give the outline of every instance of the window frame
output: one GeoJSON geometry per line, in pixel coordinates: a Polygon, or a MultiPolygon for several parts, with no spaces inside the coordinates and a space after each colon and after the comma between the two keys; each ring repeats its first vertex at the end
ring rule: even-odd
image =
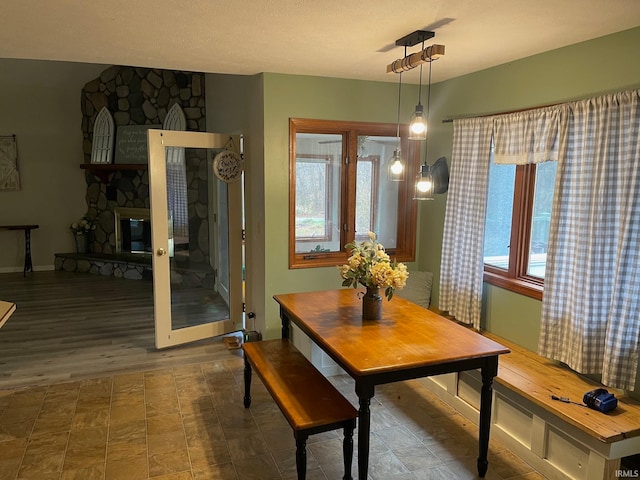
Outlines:
{"type": "Polygon", "coordinates": [[[544,279],[527,274],[529,255],[529,247],[533,215],[533,204],[535,192],[536,164],[516,165],[511,235],[510,240],[508,269],[504,269],[484,263],[484,274],[483,278],[485,282],[538,300],[542,299],[544,288],[544,279]]]}
{"type": "MultiPolygon", "coordinates": [[[[394,123],[379,123],[289,118],[289,269],[335,266],[345,263],[349,257],[344,246],[355,239],[355,212],[356,172],[357,162],[349,159],[357,159],[358,147],[358,136],[396,136],[398,125],[394,123]],[[314,252],[296,253],[295,221],[296,191],[296,159],[299,155],[296,151],[296,133],[335,134],[343,135],[340,189],[340,226],[340,251],[328,252],[314,252]]],[[[413,189],[409,179],[398,184],[398,203],[396,248],[386,248],[387,253],[398,261],[407,262],[415,261],[416,232],[417,228],[417,205],[413,198],[413,189]]],[[[406,179],[414,178],[418,171],[420,147],[419,142],[411,142],[407,139],[408,125],[400,125],[401,147],[406,163],[406,179]]],[[[378,173],[382,175],[383,166],[379,165],[378,173]]]]}

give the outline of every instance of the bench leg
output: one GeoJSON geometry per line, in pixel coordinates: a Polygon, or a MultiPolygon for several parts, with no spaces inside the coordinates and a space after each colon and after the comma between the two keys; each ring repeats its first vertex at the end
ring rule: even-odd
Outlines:
{"type": "Polygon", "coordinates": [[[306,480],[306,467],[307,463],[306,452],[306,444],[308,436],[305,432],[296,431],[294,434],[296,445],[296,460],[297,476],[298,480],[306,480]]]}
{"type": "Polygon", "coordinates": [[[343,451],[344,471],[345,471],[344,475],[343,480],[352,480],[351,469],[352,469],[353,447],[353,436],[354,426],[355,422],[350,422],[349,424],[345,425],[344,430],[343,451]]]}
{"type": "Polygon", "coordinates": [[[243,400],[245,408],[249,408],[251,404],[251,398],[250,391],[252,375],[252,371],[251,366],[249,362],[245,356],[244,363],[244,396],[243,400]]]}

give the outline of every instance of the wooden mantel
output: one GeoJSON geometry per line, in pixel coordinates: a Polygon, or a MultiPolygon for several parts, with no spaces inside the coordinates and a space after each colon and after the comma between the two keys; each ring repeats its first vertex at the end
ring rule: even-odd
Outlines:
{"type": "Polygon", "coordinates": [[[119,171],[148,170],[148,164],[100,164],[84,163],[80,164],[80,168],[92,172],[96,177],[100,179],[102,183],[109,184],[109,175],[114,172],[119,171]]]}

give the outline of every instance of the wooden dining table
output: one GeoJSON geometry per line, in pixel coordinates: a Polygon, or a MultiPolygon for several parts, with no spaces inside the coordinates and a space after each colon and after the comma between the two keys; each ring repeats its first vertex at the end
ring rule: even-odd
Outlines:
{"type": "Polygon", "coordinates": [[[366,480],[368,472],[370,435],[370,403],[377,385],[465,370],[480,369],[482,381],[480,400],[478,474],[483,478],[489,465],[487,458],[491,417],[492,389],[493,378],[497,375],[499,355],[509,353],[509,349],[455,322],[395,295],[391,301],[384,300],[381,320],[362,320],[361,290],[349,289],[283,294],[273,296],[280,307],[283,338],[290,338],[290,327],[293,323],[315,343],[349,375],[355,380],[355,391],[359,399],[358,442],[358,472],[360,480],[366,480]]]}

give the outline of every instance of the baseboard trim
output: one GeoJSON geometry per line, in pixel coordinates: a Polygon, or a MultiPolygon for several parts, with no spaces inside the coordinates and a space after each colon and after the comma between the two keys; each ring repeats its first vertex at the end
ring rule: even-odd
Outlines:
{"type": "MultiPolygon", "coordinates": [[[[0,274],[5,273],[21,273],[25,270],[23,266],[15,267],[0,267],[0,274]]],[[[55,265],[40,265],[38,266],[33,266],[33,272],[42,271],[51,271],[55,270],[55,265]]],[[[31,272],[26,272],[29,273],[31,272]]]]}

